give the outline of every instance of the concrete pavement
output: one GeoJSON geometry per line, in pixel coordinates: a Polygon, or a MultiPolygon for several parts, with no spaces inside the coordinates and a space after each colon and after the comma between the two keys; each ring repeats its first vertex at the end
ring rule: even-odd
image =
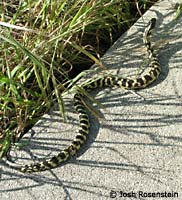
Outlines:
{"type": "MultiPolygon", "coordinates": [[[[180,3],[180,0],[163,0],[155,5],[124,34],[118,40],[108,51],[103,58],[103,62],[110,70],[114,74],[120,74],[123,76],[130,76],[139,72],[138,69],[146,58],[144,46],[142,44],[142,35],[144,28],[144,23],[147,23],[150,18],[155,17],[157,18],[156,30],[154,36],[154,41],[157,41],[157,48],[159,48],[159,58],[162,68],[162,72],[158,80],[151,86],[138,92],[145,100],[138,97],[130,92],[119,89],[113,89],[107,88],[93,93],[99,101],[103,104],[104,108],[100,110],[105,119],[98,120],[91,115],[92,124],[89,139],[87,143],[78,155],[62,166],[53,170],[29,175],[21,173],[1,164],[0,171],[0,198],[3,200],[19,200],[23,199],[30,200],[78,200],[115,199],[153,199],[182,199],[182,77],[182,19],[175,19],[176,13],[175,3],[180,3]],[[148,195],[170,195],[174,197],[145,197],[148,195]]],[[[14,155],[19,163],[31,162],[32,159],[40,159],[45,157],[49,157],[63,148],[74,138],[78,125],[78,116],[73,111],[72,100],[68,96],[67,103],[68,122],[66,124],[62,122],[57,104],[49,114],[44,115],[40,121],[32,128],[35,133],[29,145],[22,150],[15,150],[14,155]]],[[[31,132],[29,132],[23,141],[27,141],[31,132]]]]}

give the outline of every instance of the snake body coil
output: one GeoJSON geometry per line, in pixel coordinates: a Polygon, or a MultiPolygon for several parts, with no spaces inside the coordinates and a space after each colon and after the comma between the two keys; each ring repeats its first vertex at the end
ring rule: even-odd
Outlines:
{"type": "MultiPolygon", "coordinates": [[[[116,86],[127,89],[139,89],[147,87],[148,85],[152,83],[157,79],[159,75],[161,70],[160,65],[157,58],[152,49],[150,40],[151,30],[155,27],[156,19],[152,18],[149,22],[145,29],[143,36],[143,41],[148,53],[149,61],[149,71],[142,76],[138,78],[134,79],[124,78],[112,75],[107,75],[92,81],[88,83],[83,85],[83,89],[89,91],[93,89],[98,88],[112,86],[116,86]]],[[[90,127],[88,114],[87,114],[85,106],[82,100],[83,96],[78,90],[74,96],[74,106],[79,116],[79,121],[80,125],[77,136],[68,147],[63,150],[61,150],[59,154],[49,159],[39,162],[28,165],[20,166],[18,169],[22,172],[27,172],[29,173],[34,172],[38,172],[50,169],[57,167],[62,163],[68,160],[72,156],[76,154],[81,147],[86,141],[89,133],[89,127],[90,127]]]]}

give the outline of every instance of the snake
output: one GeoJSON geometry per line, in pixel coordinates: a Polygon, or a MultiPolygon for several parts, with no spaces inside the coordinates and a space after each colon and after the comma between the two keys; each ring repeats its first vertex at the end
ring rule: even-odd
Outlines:
{"type": "MultiPolygon", "coordinates": [[[[145,88],[156,80],[160,74],[161,70],[160,64],[152,46],[151,41],[151,35],[152,31],[155,27],[156,23],[156,18],[149,19],[149,21],[144,30],[143,35],[143,42],[145,46],[148,56],[148,68],[149,68],[148,72],[142,73],[139,77],[133,78],[127,78],[121,77],[117,75],[105,75],[93,80],[91,80],[87,83],[80,85],[86,91],[90,91],[97,88],[110,87],[116,86],[122,88],[129,90],[132,90],[145,88]]],[[[72,141],[66,148],[62,150],[56,155],[48,159],[44,159],[43,161],[39,161],[29,164],[16,166],[20,172],[26,173],[39,172],[52,169],[57,167],[69,160],[73,156],[77,153],[86,142],[90,131],[90,122],[87,109],[83,99],[87,97],[79,90],[76,90],[73,99],[75,109],[79,117],[79,128],[75,138],[72,141]]]]}

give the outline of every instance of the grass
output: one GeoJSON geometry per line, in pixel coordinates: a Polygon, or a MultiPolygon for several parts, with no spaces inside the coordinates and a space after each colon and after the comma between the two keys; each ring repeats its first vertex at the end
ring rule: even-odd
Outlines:
{"type": "Polygon", "coordinates": [[[144,0],[75,0],[61,0],[58,5],[57,0],[36,0],[38,1],[28,0],[24,1],[20,0],[15,0],[12,5],[11,1],[4,0],[0,2],[0,107],[0,156],[1,158],[7,154],[13,143],[18,142],[27,130],[34,125],[41,115],[49,110],[51,106],[54,102],[58,102],[63,118],[65,118],[64,103],[63,96],[84,74],[82,71],[89,68],[93,63],[97,63],[100,67],[104,67],[99,59],[110,45],[127,29],[134,23],[137,19],[154,1],[144,0]]]}
{"type": "Polygon", "coordinates": [[[181,17],[182,17],[182,0],[181,2],[176,4],[176,17],[175,18],[177,19],[181,17]]]}

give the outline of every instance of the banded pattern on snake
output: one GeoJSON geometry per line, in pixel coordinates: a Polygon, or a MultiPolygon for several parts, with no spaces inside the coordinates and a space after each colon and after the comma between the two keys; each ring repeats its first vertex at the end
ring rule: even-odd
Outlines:
{"type": "MultiPolygon", "coordinates": [[[[132,79],[128,78],[124,78],[117,76],[111,75],[107,75],[82,85],[83,89],[87,91],[93,90],[93,89],[97,88],[117,86],[123,88],[130,90],[135,89],[139,89],[144,88],[155,81],[158,77],[161,71],[160,65],[151,45],[150,37],[152,29],[155,27],[156,19],[152,18],[149,22],[144,31],[143,38],[143,42],[146,48],[148,54],[149,62],[149,71],[138,78],[132,79]]],[[[49,159],[45,159],[44,161],[39,162],[17,167],[21,172],[28,172],[26,173],[45,171],[57,167],[67,160],[72,156],[75,155],[82,146],[86,141],[89,133],[90,125],[89,118],[86,109],[85,105],[83,102],[84,95],[83,95],[77,90],[74,96],[74,106],[79,116],[79,122],[80,126],[77,134],[75,138],[69,146],[65,149],[61,150],[59,154],[49,159]]]]}

